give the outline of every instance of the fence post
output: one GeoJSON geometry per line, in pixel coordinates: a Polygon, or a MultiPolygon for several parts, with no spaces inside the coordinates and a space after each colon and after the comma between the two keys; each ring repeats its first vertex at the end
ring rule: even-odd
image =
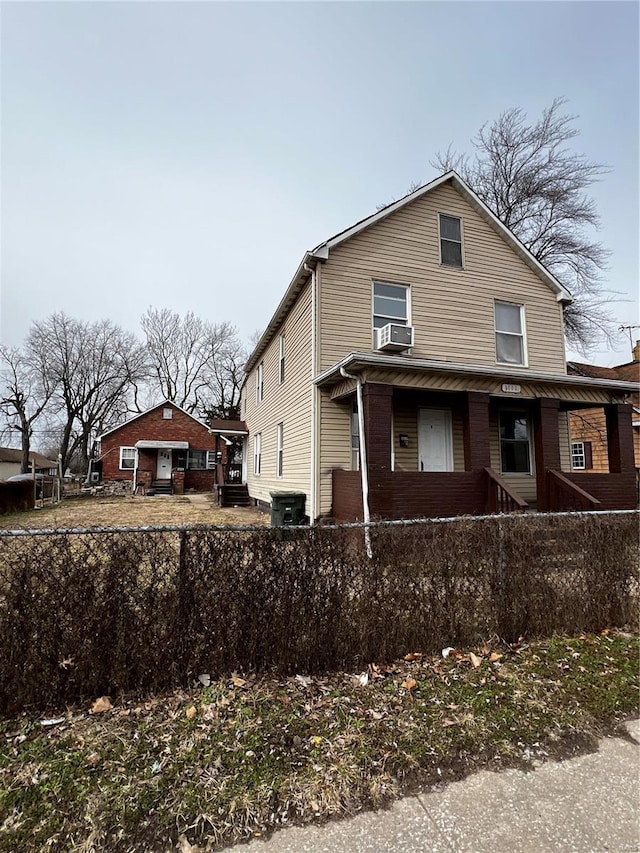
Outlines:
{"type": "Polygon", "coordinates": [[[508,606],[507,599],[507,575],[505,553],[505,549],[503,519],[498,517],[497,525],[498,527],[498,571],[500,623],[499,628],[499,633],[502,637],[510,632],[505,630],[507,621],[508,606]]]}

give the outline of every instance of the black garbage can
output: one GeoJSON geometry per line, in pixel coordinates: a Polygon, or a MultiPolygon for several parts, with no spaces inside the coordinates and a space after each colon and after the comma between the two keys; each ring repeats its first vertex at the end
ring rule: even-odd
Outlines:
{"type": "Polygon", "coordinates": [[[275,527],[301,525],[304,523],[305,515],[305,506],[306,494],[301,492],[271,492],[271,526],[275,527]]]}

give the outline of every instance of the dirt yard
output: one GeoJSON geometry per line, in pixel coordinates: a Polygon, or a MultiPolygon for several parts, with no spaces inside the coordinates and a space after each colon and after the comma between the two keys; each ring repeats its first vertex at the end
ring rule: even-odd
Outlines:
{"type": "Polygon", "coordinates": [[[64,528],[77,527],[97,527],[196,524],[235,525],[255,525],[268,526],[270,522],[269,516],[252,508],[218,508],[213,494],[200,493],[192,495],[152,497],[140,496],[69,498],[56,506],[19,513],[0,516],[0,529],[64,528]]]}

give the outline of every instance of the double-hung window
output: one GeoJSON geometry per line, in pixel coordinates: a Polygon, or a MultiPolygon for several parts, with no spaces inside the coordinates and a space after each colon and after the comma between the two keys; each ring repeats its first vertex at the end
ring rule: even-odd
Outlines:
{"type": "Polygon", "coordinates": [[[359,470],[360,466],[360,450],[359,427],[359,421],[357,405],[357,399],[354,398],[352,405],[351,418],[351,470],[359,470]]]}
{"type": "Polygon", "coordinates": [[[461,218],[443,214],[439,214],[440,250],[440,256],[441,264],[461,268],[463,267],[462,234],[461,218]]]}
{"type": "Polygon", "coordinates": [[[584,442],[573,442],[571,445],[571,467],[575,470],[584,470],[586,467],[585,449],[584,442]]]}
{"type": "Polygon", "coordinates": [[[496,355],[497,362],[522,366],[526,366],[526,357],[524,327],[524,306],[518,304],[495,301],[494,308],[496,355]]]}
{"type": "Polygon", "coordinates": [[[277,424],[277,447],[276,472],[278,477],[283,477],[283,463],[284,441],[284,427],[282,422],[277,424]]]}
{"type": "Polygon", "coordinates": [[[520,473],[531,474],[530,434],[528,420],[526,413],[520,412],[510,412],[502,411],[500,415],[500,437],[501,469],[502,473],[520,473]]]}
{"type": "Polygon", "coordinates": [[[135,466],[136,452],[136,447],[120,447],[120,462],[119,466],[121,470],[133,470],[135,466]]]}
{"type": "Polygon", "coordinates": [[[408,292],[409,288],[405,285],[400,285],[377,282],[373,282],[373,329],[378,329],[390,323],[401,325],[408,325],[408,292]]]}
{"type": "Polygon", "coordinates": [[[281,385],[285,379],[285,347],[286,347],[284,335],[280,335],[279,342],[279,381],[281,385]]]}
{"type": "Polygon", "coordinates": [[[256,403],[258,404],[262,402],[264,393],[263,374],[263,362],[260,362],[257,368],[256,375],[256,403]]]}
{"type": "Polygon", "coordinates": [[[256,433],[254,437],[254,474],[259,475],[261,471],[261,433],[256,433]]]}

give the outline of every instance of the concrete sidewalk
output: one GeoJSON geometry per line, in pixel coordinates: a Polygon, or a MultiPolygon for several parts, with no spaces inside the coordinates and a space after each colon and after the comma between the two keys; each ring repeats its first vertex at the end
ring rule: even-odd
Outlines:
{"type": "Polygon", "coordinates": [[[623,737],[602,739],[598,752],[559,762],[550,761],[537,766],[533,773],[510,770],[499,772],[481,771],[440,791],[403,798],[387,811],[364,813],[353,818],[320,826],[283,829],[266,841],[258,840],[240,846],[242,850],[257,853],[410,853],[549,853],[633,853],[640,850],[640,720],[627,723],[626,729],[636,742],[623,737]]]}

